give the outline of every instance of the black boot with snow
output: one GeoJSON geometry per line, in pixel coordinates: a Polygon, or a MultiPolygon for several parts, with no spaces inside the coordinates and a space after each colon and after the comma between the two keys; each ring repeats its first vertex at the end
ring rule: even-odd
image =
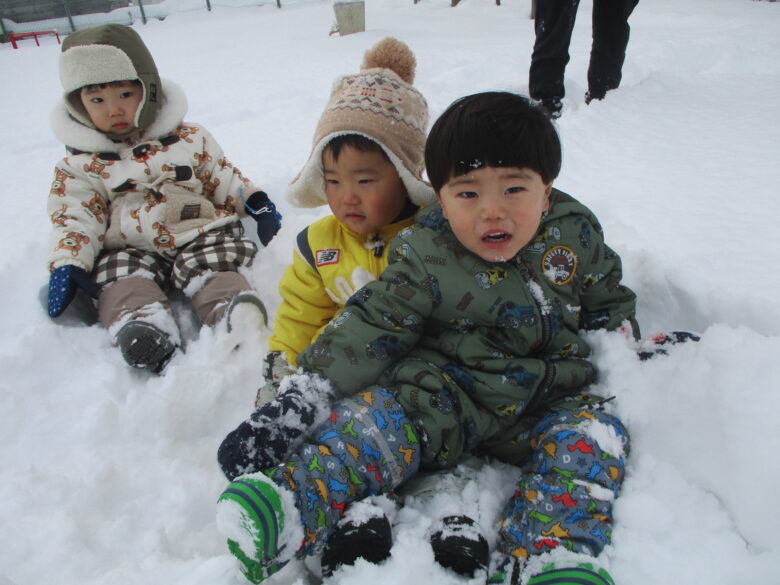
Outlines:
{"type": "Polygon", "coordinates": [[[489,547],[480,527],[474,520],[467,516],[459,515],[444,517],[434,529],[430,539],[435,559],[440,565],[464,576],[473,577],[477,571],[486,569],[489,561],[489,547]]]}
{"type": "Polygon", "coordinates": [[[169,335],[150,323],[138,320],[132,320],[123,325],[116,336],[116,342],[127,364],[134,368],[147,369],[158,374],[164,367],[172,356],[176,349],[176,345],[172,342],[169,335]]]}
{"type": "Polygon", "coordinates": [[[556,120],[561,117],[563,107],[561,99],[557,98],[544,98],[540,100],[534,100],[534,104],[541,110],[548,119],[552,120],[556,120]]]}
{"type": "Polygon", "coordinates": [[[321,560],[323,577],[329,577],[340,567],[346,565],[354,565],[359,558],[372,563],[379,563],[389,558],[392,545],[392,534],[390,522],[386,515],[381,513],[361,522],[351,519],[340,522],[328,540],[323,551],[321,560]]]}

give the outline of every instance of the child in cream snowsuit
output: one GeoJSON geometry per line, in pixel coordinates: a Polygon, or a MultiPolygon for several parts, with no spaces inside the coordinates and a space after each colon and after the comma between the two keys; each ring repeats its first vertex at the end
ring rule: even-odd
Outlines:
{"type": "Polygon", "coordinates": [[[319,549],[348,503],[398,487],[424,469],[447,469],[473,453],[521,466],[523,476],[502,518],[490,583],[540,583],[607,585],[613,581],[594,559],[611,539],[612,503],[622,483],[629,436],[619,419],[605,411],[604,399],[588,392],[596,376],[584,330],[620,330],[638,336],[634,293],[621,284],[621,258],[605,244],[599,221],[588,208],[552,185],[560,170],[561,152],[557,132],[544,114],[524,97],[491,91],[457,100],[435,123],[426,142],[426,169],[440,202],[418,212],[415,225],[401,232],[391,245],[389,264],[382,276],[359,291],[297,360],[302,372],[282,380],[278,397],[259,409],[224,440],[218,457],[225,473],[263,471],[236,478],[220,498],[218,523],[249,579],[258,582],[297,555],[309,554],[319,549]]]}
{"type": "Polygon", "coordinates": [[[50,237],[48,311],[52,319],[64,314],[77,295],[97,295],[97,313],[130,366],[160,371],[182,341],[170,308],[166,292],[170,287],[184,291],[202,322],[213,326],[227,314],[230,330],[230,315],[237,306],[260,326],[266,319],[264,307],[239,268],[250,266],[258,246],[244,234],[240,218],[249,212],[258,222],[258,235],[265,246],[278,230],[280,217],[270,200],[227,160],[220,146],[204,127],[183,121],[188,104],[181,88],[168,80],[161,80],[152,57],[138,34],[130,27],[110,24],[72,33],[63,41],[60,59],[60,75],[64,90],[63,100],[51,115],[54,133],[67,147],[68,155],[57,164],[47,207],[54,228],[50,237]]]}

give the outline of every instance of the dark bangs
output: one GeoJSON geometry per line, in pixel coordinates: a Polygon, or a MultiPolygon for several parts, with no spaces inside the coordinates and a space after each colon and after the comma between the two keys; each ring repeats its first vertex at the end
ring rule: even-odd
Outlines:
{"type": "Polygon", "coordinates": [[[487,92],[464,97],[454,102],[433,125],[426,142],[425,159],[428,178],[436,192],[452,178],[485,166],[528,168],[537,172],[547,185],[559,175],[561,164],[561,146],[556,130],[546,116],[525,97],[507,92],[487,92]]]}
{"type": "Polygon", "coordinates": [[[337,161],[342,150],[346,145],[360,152],[376,152],[381,153],[384,157],[389,159],[380,145],[372,139],[360,134],[342,134],[336,136],[329,141],[325,148],[330,151],[334,161],[337,161]]]}

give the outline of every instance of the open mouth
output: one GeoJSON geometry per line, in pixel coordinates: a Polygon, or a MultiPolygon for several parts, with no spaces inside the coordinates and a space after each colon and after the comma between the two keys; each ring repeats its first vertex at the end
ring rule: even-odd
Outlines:
{"type": "Polygon", "coordinates": [[[507,240],[511,238],[510,234],[503,232],[492,233],[487,235],[482,238],[485,241],[489,243],[499,243],[507,240]]]}

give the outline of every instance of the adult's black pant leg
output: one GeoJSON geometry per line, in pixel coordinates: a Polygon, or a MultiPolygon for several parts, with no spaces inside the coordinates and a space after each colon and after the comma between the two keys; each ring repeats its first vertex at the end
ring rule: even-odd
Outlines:
{"type": "Polygon", "coordinates": [[[576,16],[579,0],[537,0],[535,23],[535,32],[536,36],[529,73],[529,94],[533,99],[563,98],[565,94],[564,83],[564,72],[569,59],[569,46],[576,16]]]}
{"type": "Polygon", "coordinates": [[[622,77],[622,69],[629,39],[630,29],[628,22],[628,18],[639,0],[594,0],[592,18],[593,40],[588,73],[588,85],[591,98],[600,99],[604,97],[607,91],[619,87],[622,77]]]}

